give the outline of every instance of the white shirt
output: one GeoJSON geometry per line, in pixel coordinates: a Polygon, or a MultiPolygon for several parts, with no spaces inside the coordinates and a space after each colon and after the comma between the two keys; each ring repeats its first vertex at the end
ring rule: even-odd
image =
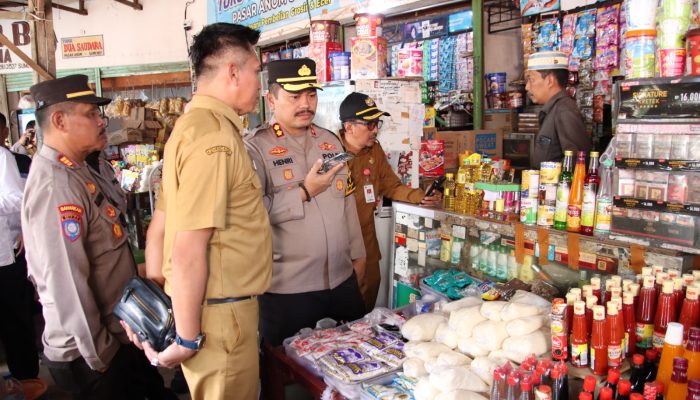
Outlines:
{"type": "Polygon", "coordinates": [[[21,219],[20,214],[25,180],[20,175],[15,158],[10,151],[0,146],[0,267],[9,265],[14,263],[14,253],[21,235],[21,219]]]}

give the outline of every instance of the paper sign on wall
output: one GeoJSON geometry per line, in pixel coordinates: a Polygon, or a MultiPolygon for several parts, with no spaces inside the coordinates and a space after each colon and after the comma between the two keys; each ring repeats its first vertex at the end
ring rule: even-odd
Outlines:
{"type": "Polygon", "coordinates": [[[104,44],[103,35],[91,35],[93,36],[70,37],[61,39],[61,50],[63,59],[85,57],[104,56],[104,44]]]}
{"type": "MultiPolygon", "coordinates": [[[[0,20],[0,33],[4,34],[8,39],[30,58],[32,57],[31,46],[31,36],[29,23],[25,21],[20,21],[0,20]]],[[[23,72],[29,72],[33,70],[14,53],[4,46],[0,48],[0,74],[23,72]]]]}

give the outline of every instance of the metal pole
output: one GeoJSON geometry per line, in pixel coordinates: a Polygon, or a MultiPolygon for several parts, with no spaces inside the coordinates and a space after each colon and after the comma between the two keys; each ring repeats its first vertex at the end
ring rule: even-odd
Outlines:
{"type": "Polygon", "coordinates": [[[482,129],[483,123],[483,67],[483,4],[483,0],[475,0],[472,2],[473,22],[473,65],[474,63],[473,77],[474,81],[473,86],[473,129],[476,130],[482,129]]]}

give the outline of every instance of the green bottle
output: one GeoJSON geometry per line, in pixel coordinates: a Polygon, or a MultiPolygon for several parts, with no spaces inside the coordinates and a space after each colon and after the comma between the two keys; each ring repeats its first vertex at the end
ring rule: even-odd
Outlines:
{"type": "Polygon", "coordinates": [[[566,231],[567,213],[570,189],[573,175],[573,151],[568,150],[564,152],[565,157],[563,162],[562,171],[557,189],[554,222],[554,229],[566,231]]]}

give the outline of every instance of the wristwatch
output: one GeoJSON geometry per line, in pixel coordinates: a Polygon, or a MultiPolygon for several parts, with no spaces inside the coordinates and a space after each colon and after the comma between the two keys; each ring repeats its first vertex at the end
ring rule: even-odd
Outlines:
{"type": "Polygon", "coordinates": [[[199,351],[205,340],[205,335],[202,333],[197,336],[193,341],[183,339],[183,338],[176,334],[175,342],[179,345],[194,351],[199,351]]]}

